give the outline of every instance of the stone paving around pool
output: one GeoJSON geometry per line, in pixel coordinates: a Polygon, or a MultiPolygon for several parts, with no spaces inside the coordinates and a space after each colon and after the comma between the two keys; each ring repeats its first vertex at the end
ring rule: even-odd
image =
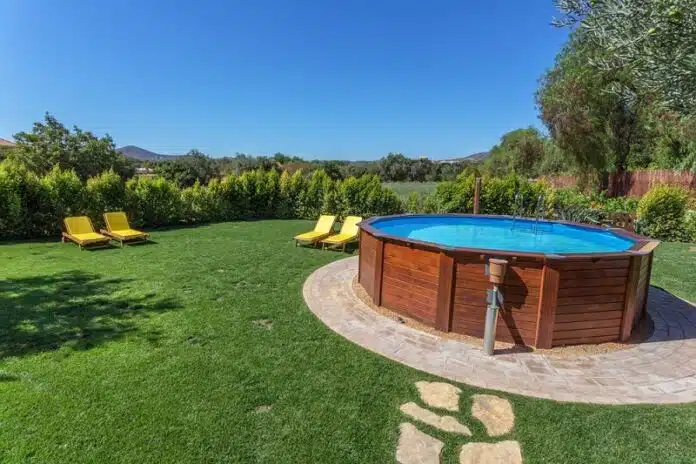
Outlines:
{"type": "Polygon", "coordinates": [[[475,386],[553,400],[604,404],[679,403],[696,401],[696,308],[664,291],[651,287],[648,299],[648,312],[654,321],[655,331],[647,341],[625,350],[591,356],[556,358],[536,353],[499,354],[488,358],[479,348],[460,341],[443,338],[416,330],[376,313],[358,298],[353,291],[352,282],[357,274],[358,256],[334,262],[315,271],[304,284],[304,297],[311,311],[330,328],[353,342],[393,360],[423,371],[455,381],[475,386]]]}

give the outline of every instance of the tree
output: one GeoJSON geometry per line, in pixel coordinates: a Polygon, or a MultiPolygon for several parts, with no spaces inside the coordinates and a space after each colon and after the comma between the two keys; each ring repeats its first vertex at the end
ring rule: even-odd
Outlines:
{"type": "Polygon", "coordinates": [[[530,127],[511,131],[503,135],[499,144],[492,148],[490,157],[485,161],[486,168],[494,175],[498,176],[510,173],[516,173],[528,177],[535,177],[539,174],[539,170],[545,151],[545,140],[537,129],[530,127]]]}
{"type": "Polygon", "coordinates": [[[191,187],[197,182],[202,185],[206,185],[217,174],[215,161],[196,149],[191,149],[185,156],[179,157],[173,160],[161,162],[156,165],[154,169],[155,173],[175,183],[181,188],[191,187]]]}
{"type": "Polygon", "coordinates": [[[556,5],[564,15],[556,24],[562,26],[579,26],[595,52],[591,57],[590,64],[600,71],[627,73],[635,87],[626,86],[619,82],[613,84],[611,91],[622,98],[633,99],[638,93],[655,95],[668,107],[687,114],[696,113],[696,21],[696,0],[555,0],[556,5]]]}
{"type": "Polygon", "coordinates": [[[400,182],[408,180],[408,177],[410,169],[411,160],[407,158],[401,153],[389,153],[387,157],[380,160],[380,176],[383,181],[400,182]]]}
{"type": "Polygon", "coordinates": [[[8,154],[34,172],[41,175],[48,173],[56,166],[64,170],[74,170],[80,178],[84,180],[108,170],[112,169],[121,176],[127,178],[133,176],[135,171],[134,163],[128,160],[122,155],[116,151],[113,141],[108,134],[100,138],[88,131],[83,131],[76,126],[70,131],[53,116],[46,112],[43,122],[35,122],[31,133],[23,132],[13,135],[18,145],[8,154]]]}
{"type": "Polygon", "coordinates": [[[583,175],[601,174],[610,171],[622,172],[627,169],[642,137],[640,120],[642,112],[650,96],[640,95],[631,101],[609,91],[616,83],[628,88],[632,86],[630,79],[623,73],[604,73],[591,66],[589,61],[599,53],[592,42],[585,39],[584,32],[580,31],[573,34],[556,59],[555,66],[542,77],[536,97],[541,117],[558,147],[568,156],[570,163],[583,175]]]}

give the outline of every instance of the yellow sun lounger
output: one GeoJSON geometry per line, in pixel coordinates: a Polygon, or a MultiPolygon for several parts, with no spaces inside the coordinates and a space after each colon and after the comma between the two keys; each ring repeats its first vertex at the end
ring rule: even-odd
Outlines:
{"type": "Polygon", "coordinates": [[[313,245],[320,240],[327,237],[333,233],[333,228],[336,220],[336,216],[328,215],[322,215],[317,222],[313,231],[300,234],[294,237],[296,247],[299,242],[305,242],[313,245]]]}
{"type": "Polygon", "coordinates": [[[108,236],[117,241],[119,241],[121,246],[123,246],[124,242],[141,241],[148,240],[149,234],[138,230],[132,229],[129,224],[126,214],[123,212],[109,212],[104,214],[104,218],[107,228],[106,230],[102,229],[101,233],[108,236]]]}
{"type": "Polygon", "coordinates": [[[98,233],[96,233],[90,219],[86,216],[82,216],[78,217],[68,217],[64,219],[64,224],[66,231],[62,233],[61,241],[64,243],[67,240],[77,243],[81,250],[86,246],[92,245],[97,246],[104,246],[108,245],[110,238],[98,233]]]}
{"type": "Polygon", "coordinates": [[[352,216],[347,216],[343,223],[339,234],[333,235],[320,241],[322,244],[322,249],[326,246],[342,246],[342,251],[345,251],[347,244],[358,240],[359,236],[359,229],[357,224],[362,221],[362,217],[352,216]]]}

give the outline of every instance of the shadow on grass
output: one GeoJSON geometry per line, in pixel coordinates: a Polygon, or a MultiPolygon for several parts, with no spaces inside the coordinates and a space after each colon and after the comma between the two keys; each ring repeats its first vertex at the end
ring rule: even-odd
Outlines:
{"type": "MultiPolygon", "coordinates": [[[[157,297],[153,292],[139,297],[122,291],[130,280],[117,278],[105,278],[97,274],[78,271],[72,271],[52,275],[0,280],[0,359],[59,349],[63,346],[69,346],[76,350],[84,350],[139,330],[139,322],[153,314],[174,310],[180,307],[173,299],[157,297]]],[[[145,339],[153,341],[158,335],[151,331],[144,334],[145,339]]]]}

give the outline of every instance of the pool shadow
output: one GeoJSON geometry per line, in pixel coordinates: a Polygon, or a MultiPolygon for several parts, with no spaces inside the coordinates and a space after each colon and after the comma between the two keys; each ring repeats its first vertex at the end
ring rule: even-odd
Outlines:
{"type": "Polygon", "coordinates": [[[650,285],[647,300],[647,313],[634,330],[635,334],[628,343],[634,344],[673,341],[696,338],[696,305],[680,298],[660,287],[650,285]]]}
{"type": "Polygon", "coordinates": [[[66,346],[74,350],[86,350],[98,345],[120,338],[128,334],[140,333],[147,341],[154,341],[160,337],[156,331],[142,329],[139,322],[155,314],[177,309],[181,306],[171,299],[152,293],[136,296],[123,289],[132,279],[109,278],[93,273],[81,271],[70,271],[51,275],[0,280],[0,359],[56,350],[66,346]]]}

